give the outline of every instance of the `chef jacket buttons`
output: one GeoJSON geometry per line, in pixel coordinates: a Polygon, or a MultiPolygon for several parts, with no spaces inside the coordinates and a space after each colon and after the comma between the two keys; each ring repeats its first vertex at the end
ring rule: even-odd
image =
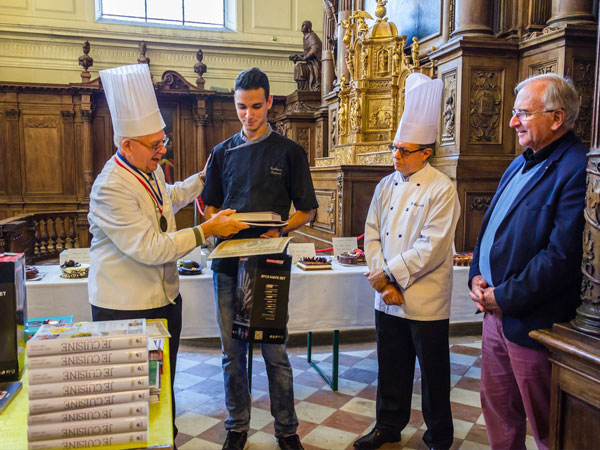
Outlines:
{"type": "Polygon", "coordinates": [[[396,181],[394,185],[398,185],[398,181],[397,183],[396,181]]]}
{"type": "Polygon", "coordinates": [[[399,233],[398,238],[401,238],[402,236],[402,234],[400,234],[399,233]]]}
{"type": "Polygon", "coordinates": [[[393,206],[389,208],[391,209],[389,210],[393,210],[393,206]]]}
{"type": "Polygon", "coordinates": [[[406,211],[409,211],[409,208],[406,208],[406,211]]]}
{"type": "Polygon", "coordinates": [[[389,235],[389,232],[386,232],[386,236],[389,235]]]}

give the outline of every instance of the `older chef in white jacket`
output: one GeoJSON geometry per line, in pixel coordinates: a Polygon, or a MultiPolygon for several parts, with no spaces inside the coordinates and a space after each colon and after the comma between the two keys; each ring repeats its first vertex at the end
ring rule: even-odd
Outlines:
{"type": "Polygon", "coordinates": [[[433,80],[422,74],[411,74],[407,79],[405,108],[391,150],[393,154],[395,172],[381,180],[375,190],[366,221],[365,250],[369,269],[368,278],[375,291],[375,303],[378,361],[379,366],[376,408],[376,424],[372,431],[355,442],[355,448],[371,449],[378,448],[385,443],[399,441],[403,430],[410,418],[415,356],[419,359],[422,382],[422,410],[427,428],[423,438],[429,448],[449,449],[453,441],[453,429],[450,405],[450,370],[448,333],[452,284],[452,252],[455,229],[460,213],[459,201],[455,187],[448,177],[432,167],[428,162],[437,133],[443,83],[440,79],[433,80]]]}
{"type": "MultiPolygon", "coordinates": [[[[165,125],[159,110],[148,66],[139,64],[99,71],[110,111],[118,151],[107,162],[93,184],[90,196],[90,210],[88,216],[92,238],[90,253],[91,261],[88,284],[93,321],[138,318],[166,318],[171,336],[170,347],[171,372],[175,375],[176,361],[182,318],[182,303],[178,285],[177,260],[205,241],[205,237],[211,234],[230,235],[248,226],[227,217],[234,211],[228,210],[199,226],[177,231],[174,214],[201,193],[203,187],[202,174],[197,174],[173,185],[167,185],[159,162],[165,151],[165,125]]],[[[175,410],[173,400],[173,420],[175,410]]]]}

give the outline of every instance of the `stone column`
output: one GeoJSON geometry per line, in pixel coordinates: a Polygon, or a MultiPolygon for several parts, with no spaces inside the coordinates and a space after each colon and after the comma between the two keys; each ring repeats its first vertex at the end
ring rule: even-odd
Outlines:
{"type": "Polygon", "coordinates": [[[551,16],[546,25],[555,27],[567,23],[596,25],[596,21],[593,14],[594,4],[594,0],[552,0],[552,11],[551,16]]]}
{"type": "Polygon", "coordinates": [[[462,35],[471,35],[492,34],[491,24],[492,4],[492,0],[456,0],[454,12],[455,19],[454,24],[454,30],[450,37],[456,37],[462,35]]]}

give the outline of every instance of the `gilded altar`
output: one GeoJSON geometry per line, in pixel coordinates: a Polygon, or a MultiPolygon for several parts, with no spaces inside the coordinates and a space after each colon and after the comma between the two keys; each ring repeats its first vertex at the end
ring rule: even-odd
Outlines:
{"type": "Polygon", "coordinates": [[[424,66],[419,65],[419,43],[414,37],[411,49],[411,56],[405,55],[406,37],[399,35],[396,25],[388,20],[386,14],[385,1],[380,1],[375,13],[377,19],[370,29],[366,21],[374,18],[365,11],[355,11],[339,25],[345,30],[343,41],[348,50],[346,56],[349,78],[342,74],[340,78],[336,101],[332,102],[329,107],[330,139],[328,157],[315,158],[315,166],[320,167],[347,165],[391,165],[392,159],[387,147],[393,140],[404,106],[404,96],[403,89],[407,76],[413,72],[421,72],[433,76],[433,65],[430,63],[424,66]]]}

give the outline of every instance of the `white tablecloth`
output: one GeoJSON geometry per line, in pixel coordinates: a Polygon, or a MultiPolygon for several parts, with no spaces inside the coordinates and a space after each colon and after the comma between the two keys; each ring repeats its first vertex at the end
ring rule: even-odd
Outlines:
{"type": "MultiPolygon", "coordinates": [[[[303,271],[293,266],[290,289],[288,328],[290,332],[317,331],[368,328],[374,328],[374,297],[372,289],[363,274],[366,270],[366,266],[348,267],[334,263],[332,271],[303,271]]],[[[61,279],[58,266],[37,266],[43,276],[41,280],[26,282],[28,317],[39,317],[74,314],[75,320],[91,320],[91,309],[88,302],[87,279],[61,279]]],[[[183,321],[182,338],[218,337],[211,270],[207,269],[203,275],[180,277],[180,290],[183,300],[183,321]]],[[[451,322],[460,322],[481,320],[481,315],[475,316],[473,303],[469,300],[466,282],[469,268],[455,267],[451,322]]]]}

